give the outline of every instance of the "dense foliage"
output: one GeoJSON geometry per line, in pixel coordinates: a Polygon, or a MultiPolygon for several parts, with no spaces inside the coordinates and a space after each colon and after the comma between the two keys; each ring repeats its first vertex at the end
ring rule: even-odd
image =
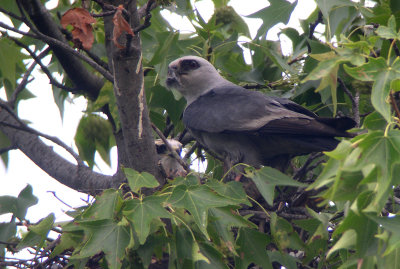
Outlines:
{"type": "Polygon", "coordinates": [[[396,0],[359,1],[341,0],[315,0],[316,8],[307,19],[301,21],[301,30],[282,26],[279,34],[290,39],[293,49],[289,55],[282,55],[280,42],[265,39],[269,30],[278,23],[287,23],[298,1],[269,0],[270,5],[248,16],[263,21],[255,37],[251,37],[248,25],[229,5],[229,0],[214,0],[215,14],[206,22],[193,6],[194,1],[83,1],[60,0],[56,8],[47,10],[40,0],[1,0],[0,14],[12,22],[0,21],[0,84],[8,99],[0,101],[0,151],[4,163],[8,162],[8,150],[19,149],[56,180],[75,189],[95,196],[95,201],[68,213],[73,220],[66,223],[57,223],[52,213],[37,223],[31,223],[25,218],[28,208],[38,202],[29,185],[16,197],[0,196],[0,214],[11,213],[11,221],[0,223],[0,267],[15,266],[34,268],[209,268],[325,268],[400,268],[400,188],[400,101],[400,2],[396,0]],[[181,97],[165,88],[167,66],[170,61],[187,54],[198,55],[210,60],[226,78],[247,88],[271,95],[289,98],[322,116],[348,115],[357,122],[354,138],[343,140],[334,151],[295,158],[285,174],[266,166],[258,170],[248,167],[241,182],[225,180],[221,163],[187,136],[180,118],[186,103],[181,97]],[[56,103],[63,114],[65,99],[83,96],[88,100],[86,114],[80,121],[75,138],[78,154],[58,139],[34,130],[18,116],[19,100],[33,97],[28,91],[31,71],[39,67],[51,82],[56,103]],[[158,166],[153,137],[178,139],[184,147],[180,163],[206,160],[207,167],[204,172],[190,171],[187,176],[168,179],[158,166]],[[96,151],[108,163],[112,146],[118,147],[119,167],[114,176],[106,176],[92,171],[96,151]],[[195,33],[179,33],[159,14],[164,8],[187,18],[195,29],[195,33]],[[76,164],[70,164],[39,139],[43,137],[64,148],[75,158],[76,164]],[[11,255],[27,249],[33,254],[27,259],[19,259],[11,255]],[[46,67],[40,60],[49,56],[52,62],[46,67]],[[244,55],[250,51],[251,63],[246,63],[244,55]],[[18,232],[25,225],[27,232],[18,232]]]}

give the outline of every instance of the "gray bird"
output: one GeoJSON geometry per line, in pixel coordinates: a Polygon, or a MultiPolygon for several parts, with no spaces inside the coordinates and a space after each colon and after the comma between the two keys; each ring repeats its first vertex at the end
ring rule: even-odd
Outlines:
{"type": "Polygon", "coordinates": [[[220,76],[217,70],[205,59],[194,56],[185,56],[170,63],[168,69],[167,87],[177,89],[187,101],[187,106],[183,115],[183,123],[198,142],[206,149],[210,150],[227,165],[231,166],[237,163],[245,163],[255,167],[265,165],[284,170],[290,159],[296,156],[316,152],[333,150],[339,142],[335,137],[353,137],[347,131],[355,126],[355,122],[348,117],[338,118],[322,118],[299,105],[287,99],[266,96],[260,92],[252,91],[236,85],[220,76]]]}

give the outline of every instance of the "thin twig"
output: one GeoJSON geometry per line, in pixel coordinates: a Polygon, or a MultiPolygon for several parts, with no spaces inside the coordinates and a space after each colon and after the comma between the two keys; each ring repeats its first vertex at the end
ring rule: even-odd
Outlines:
{"type": "Polygon", "coordinates": [[[55,191],[47,191],[47,192],[52,194],[56,199],[68,207],[72,209],[74,209],[74,208],[65,202],[56,195],[55,191]]]}
{"type": "Polygon", "coordinates": [[[28,126],[20,120],[16,114],[11,110],[9,106],[2,102],[0,102],[0,107],[4,108],[20,125],[19,126],[3,122],[0,122],[0,126],[1,125],[12,128],[31,133],[35,135],[43,137],[62,147],[63,148],[74,157],[77,162],[79,166],[85,166],[85,165],[77,153],[76,153],[68,146],[58,138],[40,132],[28,126]]]}
{"type": "Polygon", "coordinates": [[[72,48],[67,44],[57,39],[50,37],[39,32],[36,34],[34,34],[22,31],[8,25],[2,22],[0,22],[0,27],[14,32],[22,35],[27,36],[43,41],[48,44],[54,46],[56,46],[69,52],[87,63],[106,78],[108,80],[112,82],[114,81],[113,76],[109,71],[105,69],[94,61],[89,57],[85,55],[80,53],[74,49],[72,48]]]}
{"type": "Polygon", "coordinates": [[[0,155],[7,152],[11,150],[14,150],[18,148],[14,145],[10,145],[12,146],[4,147],[5,148],[0,148],[0,155]]]}
{"type": "Polygon", "coordinates": [[[398,119],[399,120],[397,120],[399,124],[400,122],[400,111],[398,106],[397,105],[396,101],[394,97],[393,90],[391,90],[390,93],[390,97],[392,105],[398,119]]]}
{"type": "Polygon", "coordinates": [[[24,18],[17,15],[11,12],[4,9],[5,8],[0,7],[0,12],[5,14],[13,18],[23,22],[25,21],[24,18]]]}
{"type": "MultiPolygon", "coordinates": [[[[59,82],[54,78],[49,70],[41,61],[40,57],[39,57],[27,46],[23,43],[18,40],[18,39],[8,36],[7,37],[14,42],[19,46],[25,49],[35,61],[37,63],[38,63],[42,70],[47,76],[49,79],[51,84],[59,88],[72,93],[76,93],[78,89],[74,88],[71,88],[64,85],[59,82]]],[[[45,54],[43,55],[46,55],[50,50],[50,46],[43,51],[45,54]]]]}
{"type": "Polygon", "coordinates": [[[390,39],[388,40],[392,43],[393,42],[393,48],[395,52],[396,56],[400,56],[400,51],[395,41],[394,43],[393,40],[394,39],[390,39]]]}
{"type": "MultiPolygon", "coordinates": [[[[108,64],[95,54],[93,53],[89,50],[82,47],[80,50],[84,51],[88,56],[105,69],[109,71],[109,67],[108,64]]],[[[65,38],[69,41],[73,41],[73,37],[71,33],[68,30],[61,27],[59,27],[59,30],[64,34],[65,38]]]]}
{"type": "Polygon", "coordinates": [[[360,99],[359,92],[357,91],[355,96],[353,96],[351,92],[347,87],[344,82],[341,78],[338,78],[338,81],[342,87],[345,93],[350,99],[352,104],[353,118],[356,123],[356,127],[359,127],[360,123],[359,102],[359,97],[360,99]]]}
{"type": "Polygon", "coordinates": [[[25,89],[26,85],[32,81],[33,80],[29,80],[29,78],[31,74],[35,67],[36,67],[37,63],[35,60],[29,67],[24,74],[23,78],[14,91],[9,101],[9,102],[13,109],[15,106],[16,101],[20,93],[25,89]]]}
{"type": "Polygon", "coordinates": [[[318,153],[312,154],[310,155],[302,167],[295,173],[293,177],[294,179],[298,179],[302,178],[305,174],[315,168],[315,167],[310,166],[311,164],[314,160],[323,156],[323,153],[319,152],[318,153]]]}
{"type": "Polygon", "coordinates": [[[146,16],[149,12],[157,7],[157,1],[151,0],[149,0],[146,5],[139,8],[138,12],[139,18],[142,18],[146,16]]]}
{"type": "Polygon", "coordinates": [[[133,30],[134,34],[136,34],[141,31],[147,28],[151,25],[150,19],[151,19],[151,13],[152,8],[151,8],[156,1],[154,0],[149,0],[146,5],[145,14],[145,20],[143,24],[141,25],[140,25],[133,30]]]}
{"type": "MultiPolygon", "coordinates": [[[[309,24],[310,31],[309,32],[308,38],[311,40],[312,39],[316,28],[318,24],[323,22],[323,15],[321,11],[318,12],[318,16],[317,18],[314,22],[309,24]]],[[[308,41],[307,43],[308,53],[311,53],[311,46],[308,41]]]]}
{"type": "Polygon", "coordinates": [[[306,57],[302,55],[299,56],[287,62],[288,65],[291,65],[295,63],[306,59],[306,57]]]}
{"type": "Polygon", "coordinates": [[[173,151],[173,149],[166,138],[160,130],[152,123],[151,124],[152,128],[163,141],[165,144],[168,150],[172,155],[187,172],[189,173],[190,171],[189,165],[184,161],[182,159],[174,149],[173,151]]]}
{"type": "Polygon", "coordinates": [[[188,160],[189,158],[194,152],[198,147],[199,146],[199,142],[198,144],[197,140],[187,152],[183,158],[184,161],[188,160]]]}

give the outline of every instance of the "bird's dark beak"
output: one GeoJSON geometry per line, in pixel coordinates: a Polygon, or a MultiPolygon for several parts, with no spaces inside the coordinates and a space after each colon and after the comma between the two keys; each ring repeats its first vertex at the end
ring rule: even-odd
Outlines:
{"type": "Polygon", "coordinates": [[[176,75],[176,70],[170,67],[168,69],[168,73],[166,81],[167,86],[169,87],[173,87],[178,84],[179,84],[179,82],[176,75]]]}

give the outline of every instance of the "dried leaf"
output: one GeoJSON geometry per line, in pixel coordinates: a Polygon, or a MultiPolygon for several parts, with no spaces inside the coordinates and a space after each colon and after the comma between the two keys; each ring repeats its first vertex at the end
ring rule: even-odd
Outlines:
{"type": "Polygon", "coordinates": [[[116,12],[115,13],[113,19],[114,28],[113,35],[113,39],[115,46],[119,48],[120,49],[124,49],[125,47],[121,45],[118,41],[118,38],[125,32],[130,35],[134,37],[134,34],[129,24],[124,18],[122,14],[123,10],[124,9],[122,5],[119,5],[116,12]]]}
{"type": "Polygon", "coordinates": [[[74,8],[69,10],[62,16],[61,20],[61,24],[64,29],[69,25],[73,26],[72,34],[75,47],[90,50],[94,41],[93,30],[91,24],[97,22],[90,14],[86,9],[80,8],[74,8]]]}

